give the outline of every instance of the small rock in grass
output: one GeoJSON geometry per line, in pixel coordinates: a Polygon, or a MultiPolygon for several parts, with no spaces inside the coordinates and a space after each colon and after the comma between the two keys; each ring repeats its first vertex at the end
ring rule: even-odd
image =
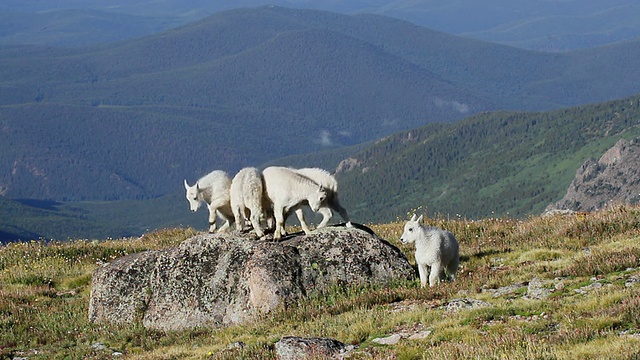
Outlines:
{"type": "Polygon", "coordinates": [[[412,335],[408,337],[408,339],[413,340],[419,340],[424,339],[430,335],[432,331],[430,330],[424,330],[426,331],[421,331],[412,335]]]}
{"type": "Polygon", "coordinates": [[[354,349],[355,345],[348,345],[336,340],[327,338],[305,338],[292,336],[283,338],[275,344],[276,352],[279,360],[296,360],[308,358],[317,358],[320,356],[323,358],[334,358],[344,354],[354,349]]]}
{"type": "Polygon", "coordinates": [[[386,337],[373,339],[372,342],[383,345],[394,345],[398,343],[402,337],[400,334],[393,334],[393,335],[386,337]]]}

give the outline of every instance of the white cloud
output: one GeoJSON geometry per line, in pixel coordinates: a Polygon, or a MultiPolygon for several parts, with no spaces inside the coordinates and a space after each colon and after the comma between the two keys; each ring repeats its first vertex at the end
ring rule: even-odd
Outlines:
{"type": "Polygon", "coordinates": [[[469,107],[468,105],[454,100],[448,101],[441,98],[435,98],[434,101],[436,105],[437,106],[442,108],[443,107],[449,107],[458,112],[463,114],[469,112],[469,107]]]}
{"type": "Polygon", "coordinates": [[[322,146],[333,146],[333,143],[331,139],[331,135],[329,131],[325,130],[322,130],[320,134],[320,137],[318,141],[322,146]]]}
{"type": "Polygon", "coordinates": [[[383,120],[381,125],[385,127],[394,126],[398,124],[399,122],[397,118],[393,118],[395,119],[385,119],[383,120]]]}

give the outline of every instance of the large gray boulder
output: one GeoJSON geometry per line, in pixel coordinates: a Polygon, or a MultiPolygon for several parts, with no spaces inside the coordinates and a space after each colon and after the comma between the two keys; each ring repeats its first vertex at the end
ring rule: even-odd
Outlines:
{"type": "Polygon", "coordinates": [[[415,279],[415,272],[399,249],[369,232],[345,227],[329,227],[316,230],[311,234],[295,236],[279,242],[257,239],[247,234],[230,233],[198,235],[185,241],[175,248],[133,254],[115,260],[98,268],[93,275],[89,314],[90,321],[118,323],[140,321],[148,328],[173,330],[204,326],[217,326],[241,323],[278,309],[287,308],[312,292],[326,290],[334,286],[347,286],[369,284],[387,284],[396,280],[415,279]]]}

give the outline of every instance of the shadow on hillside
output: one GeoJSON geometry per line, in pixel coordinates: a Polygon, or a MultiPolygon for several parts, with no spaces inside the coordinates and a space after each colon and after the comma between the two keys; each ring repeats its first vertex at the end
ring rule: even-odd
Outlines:
{"type": "Polygon", "coordinates": [[[29,241],[35,239],[40,239],[41,237],[37,234],[19,229],[17,228],[15,232],[5,231],[0,230],[0,245],[5,245],[9,243],[29,241]]]}
{"type": "Polygon", "coordinates": [[[63,204],[60,202],[50,200],[30,199],[16,199],[15,201],[27,206],[45,210],[59,211],[58,207],[63,204]]]}

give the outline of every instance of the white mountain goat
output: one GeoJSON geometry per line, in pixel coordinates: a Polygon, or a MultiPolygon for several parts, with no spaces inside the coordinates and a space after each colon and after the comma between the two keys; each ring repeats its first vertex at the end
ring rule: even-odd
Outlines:
{"type": "Polygon", "coordinates": [[[336,179],[326,170],[318,168],[302,168],[300,169],[295,169],[296,172],[305,176],[313,180],[327,190],[327,197],[325,201],[323,201],[318,211],[323,215],[323,219],[317,228],[325,227],[333,216],[332,209],[338,212],[346,223],[347,227],[352,227],[347,211],[340,204],[338,196],[338,184],[336,179]]]}
{"type": "MultiPolygon", "coordinates": [[[[306,201],[313,211],[317,212],[322,202],[327,198],[327,192],[323,187],[311,179],[296,172],[292,169],[283,167],[274,167],[265,168],[262,173],[265,187],[265,191],[272,206],[273,214],[275,221],[275,226],[274,239],[279,240],[283,234],[285,236],[284,225],[285,215],[288,211],[306,201]]],[[[302,215],[302,210],[295,212],[306,235],[311,233],[302,215]]]]}
{"type": "Polygon", "coordinates": [[[430,287],[438,284],[440,280],[445,278],[445,272],[453,281],[459,265],[459,245],[457,240],[451,232],[434,227],[426,227],[421,225],[422,215],[416,219],[415,213],[412,218],[405,224],[404,231],[401,237],[401,243],[415,243],[415,257],[418,267],[421,284],[422,287],[426,287],[427,279],[427,265],[431,268],[428,278],[430,287]]]}
{"type": "Polygon", "coordinates": [[[230,202],[232,211],[234,215],[237,230],[243,230],[248,210],[249,212],[249,218],[258,236],[262,237],[264,234],[260,224],[260,219],[263,213],[263,182],[261,173],[256,168],[248,167],[240,170],[232,180],[230,190],[230,202]]]}
{"type": "Polygon", "coordinates": [[[189,186],[185,178],[184,183],[186,191],[186,197],[189,202],[191,211],[196,212],[203,201],[207,204],[209,212],[209,232],[213,233],[216,229],[216,215],[225,221],[225,222],[218,231],[224,231],[228,229],[233,218],[233,215],[230,204],[230,192],[231,180],[225,171],[215,170],[199,179],[193,186],[189,186]]]}

